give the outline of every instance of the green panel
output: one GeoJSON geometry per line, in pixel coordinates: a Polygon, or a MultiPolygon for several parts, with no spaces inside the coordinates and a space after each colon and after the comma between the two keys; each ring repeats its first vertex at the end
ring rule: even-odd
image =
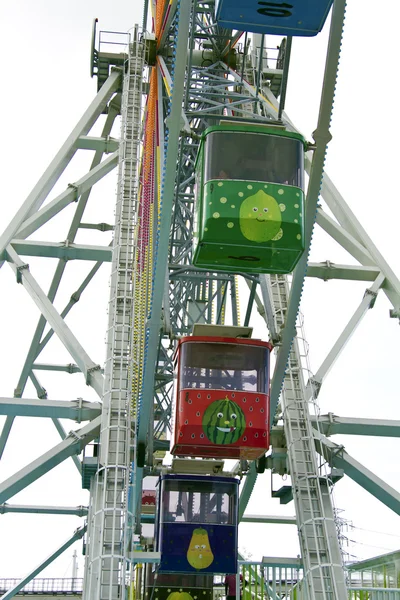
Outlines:
{"type": "Polygon", "coordinates": [[[194,234],[194,255],[193,262],[195,266],[215,270],[260,273],[290,273],[300,258],[304,250],[304,193],[300,188],[279,184],[249,181],[227,180],[213,180],[206,183],[203,188],[203,196],[198,204],[194,234]]]}

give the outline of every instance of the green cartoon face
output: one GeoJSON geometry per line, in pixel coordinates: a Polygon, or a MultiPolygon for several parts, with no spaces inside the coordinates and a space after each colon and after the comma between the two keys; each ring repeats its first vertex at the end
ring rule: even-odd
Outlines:
{"type": "Polygon", "coordinates": [[[277,201],[271,196],[260,190],[255,194],[245,199],[242,203],[240,209],[239,220],[241,232],[245,238],[252,241],[259,242],[264,242],[275,239],[279,239],[281,230],[281,210],[277,201]]]}

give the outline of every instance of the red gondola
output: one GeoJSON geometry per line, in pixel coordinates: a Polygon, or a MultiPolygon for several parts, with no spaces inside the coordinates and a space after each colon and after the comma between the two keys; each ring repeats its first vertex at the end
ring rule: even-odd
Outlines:
{"type": "MultiPolygon", "coordinates": [[[[183,456],[246,459],[256,459],[263,455],[269,447],[269,357],[272,347],[270,343],[255,339],[228,337],[215,337],[199,335],[180,338],[175,356],[177,364],[177,383],[174,428],[171,449],[172,455],[183,456]]],[[[231,333],[236,328],[228,328],[231,333]]]]}

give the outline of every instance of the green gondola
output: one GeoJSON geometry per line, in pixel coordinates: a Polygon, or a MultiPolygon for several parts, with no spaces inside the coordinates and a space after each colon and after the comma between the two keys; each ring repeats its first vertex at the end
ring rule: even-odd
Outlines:
{"type": "Polygon", "coordinates": [[[302,136],[279,127],[237,123],[228,121],[209,128],[203,133],[196,162],[196,178],[193,265],[215,271],[226,271],[260,273],[291,273],[304,251],[304,153],[306,142],[302,136]]]}

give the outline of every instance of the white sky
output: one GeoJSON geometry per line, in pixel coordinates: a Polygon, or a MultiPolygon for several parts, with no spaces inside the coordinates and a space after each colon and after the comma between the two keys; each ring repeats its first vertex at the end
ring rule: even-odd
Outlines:
{"type": "MultiPolygon", "coordinates": [[[[0,47],[3,63],[3,93],[0,100],[4,136],[0,151],[3,195],[1,229],[7,224],[43,172],[96,93],[96,81],[88,77],[92,18],[99,17],[99,28],[124,32],[141,19],[142,2],[75,0],[65,3],[17,1],[0,5],[0,16],[3,26],[0,47]]],[[[326,170],[394,271],[400,274],[400,261],[397,244],[400,215],[397,180],[399,123],[395,115],[397,104],[397,24],[400,18],[400,7],[395,0],[388,0],[380,16],[374,1],[349,2],[345,33],[326,170]]],[[[398,322],[388,318],[390,305],[381,292],[374,309],[369,312],[325,382],[319,398],[323,414],[329,411],[342,416],[400,419],[398,380],[398,322]]],[[[80,518],[0,514],[0,577],[21,577],[59,546],[82,523],[80,518]]],[[[359,302],[367,285],[307,280],[303,297],[303,310],[312,368],[315,372],[359,302]]],[[[2,396],[12,396],[36,325],[38,312],[21,286],[14,285],[11,269],[6,265],[2,268],[0,375],[2,396]]],[[[349,550],[360,558],[399,548],[398,517],[348,479],[337,484],[335,493],[336,505],[359,529],[351,532],[350,538],[359,542],[349,550]],[[364,530],[389,532],[393,536],[373,534],[364,530]]],[[[286,110],[296,126],[310,139],[317,122],[326,30],[316,38],[294,41],[286,110]]],[[[106,264],[92,289],[72,313],[68,323],[94,361],[103,364],[108,290],[108,268],[106,264]]],[[[18,418],[0,465],[1,481],[60,441],[51,421],[18,418]]],[[[16,496],[8,503],[76,506],[88,504],[88,492],[79,490],[79,479],[71,459],[16,496]]],[[[344,437],[333,439],[399,491],[398,441],[388,439],[344,437]]],[[[295,527],[240,525],[240,547],[258,559],[263,555],[297,555],[298,549],[295,527]]],[[[53,376],[37,372],[51,399],[97,398],[89,387],[83,387],[80,375],[53,376]]],[[[94,193],[84,221],[112,223],[115,198],[115,177],[112,173],[94,193]]],[[[293,504],[280,507],[277,500],[269,499],[269,474],[265,474],[258,482],[247,512],[293,515],[293,504]]],[[[311,256],[312,261],[353,262],[323,234],[315,232],[311,256]]],[[[69,264],[56,306],[61,310],[88,270],[85,265],[69,264]]],[[[33,239],[64,240],[73,208],[51,226],[38,232],[33,239]]],[[[39,576],[69,576],[73,547],[39,576]]],[[[39,362],[68,363],[72,361],[57,341],[40,357],[39,362]]],[[[28,259],[32,272],[47,292],[52,271],[34,259],[28,259]]],[[[88,166],[88,157],[69,170],[57,190],[83,175],[88,166]]],[[[76,240],[94,244],[109,243],[109,234],[80,232],[76,240]]],[[[25,397],[36,397],[32,385],[26,387],[25,397]]],[[[78,427],[72,422],[63,422],[67,431],[78,427]]]]}

